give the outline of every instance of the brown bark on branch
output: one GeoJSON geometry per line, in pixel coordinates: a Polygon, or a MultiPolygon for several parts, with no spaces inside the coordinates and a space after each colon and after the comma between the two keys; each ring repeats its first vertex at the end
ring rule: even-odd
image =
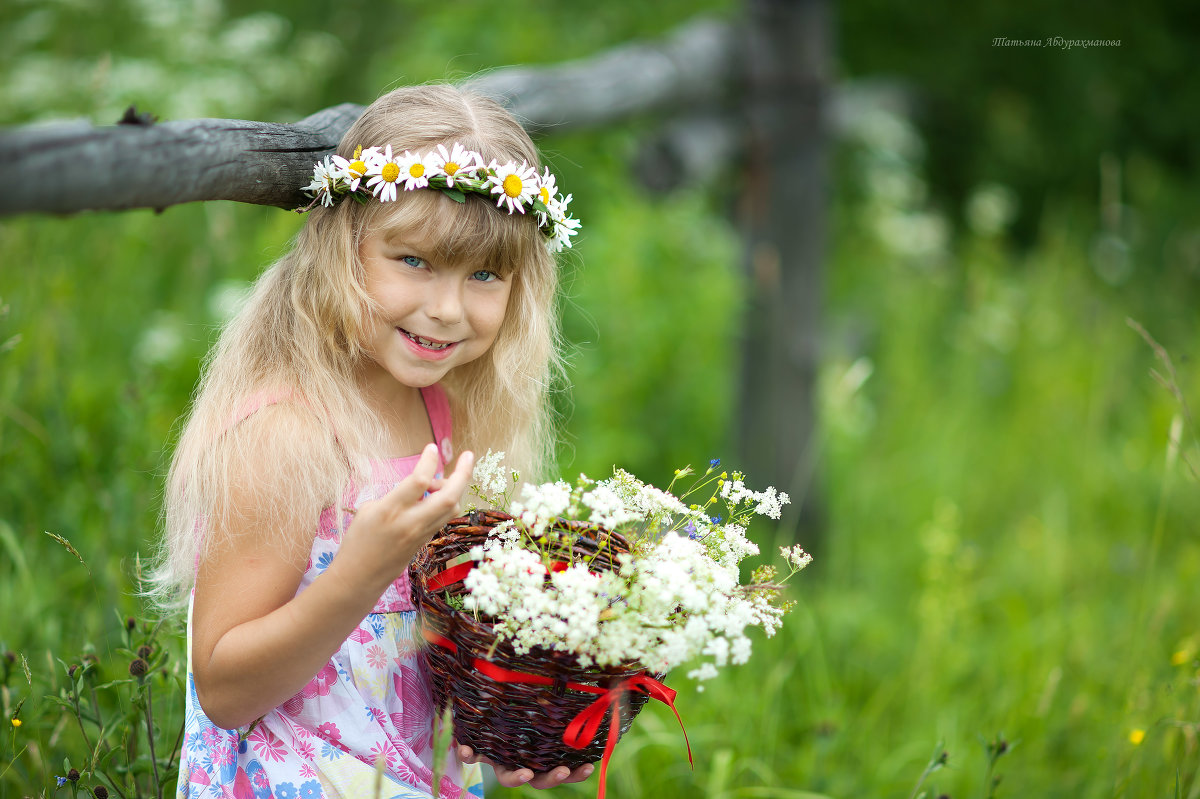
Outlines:
{"type": "Polygon", "coordinates": [[[363,106],[344,104],[323,110],[292,125],[236,120],[207,119],[167,122],[153,125],[127,124],[97,128],[86,122],[27,127],[0,133],[0,184],[7,187],[0,195],[0,215],[28,212],[68,213],[90,209],[164,208],[179,203],[204,200],[229,200],[294,209],[307,201],[299,189],[310,181],[313,163],[332,150],[353,121],[361,114],[363,106]]]}
{"type": "MultiPolygon", "coordinates": [[[[345,104],[324,110],[291,125],[249,121],[208,119],[95,127],[86,122],[29,127],[0,132],[0,184],[8,187],[0,196],[0,216],[29,212],[69,213],[85,210],[159,209],[186,202],[224,199],[293,209],[307,202],[300,189],[309,182],[313,163],[333,151],[343,134],[364,109],[362,105],[345,104]]],[[[618,47],[587,59],[546,67],[501,69],[469,81],[467,87],[502,101],[532,132],[600,125],[638,113],[660,112],[690,104],[710,103],[729,90],[737,68],[740,37],[725,23],[702,19],[686,23],[659,41],[618,47]]]]}

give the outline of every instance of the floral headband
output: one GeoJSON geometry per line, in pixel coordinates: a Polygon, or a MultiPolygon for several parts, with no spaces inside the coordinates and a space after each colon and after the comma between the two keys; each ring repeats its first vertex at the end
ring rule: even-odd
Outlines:
{"type": "Polygon", "coordinates": [[[580,222],[566,213],[572,197],[558,195],[555,176],[547,168],[540,177],[526,162],[499,164],[495,161],[485,165],[481,155],[455,142],[449,152],[442,143],[425,155],[406,152],[394,156],[390,144],[385,149],[357,147],[350,160],[334,154],[315,164],[313,180],[303,191],[314,200],[302,212],[319,203],[329,207],[347,195],[362,203],[373,195],[383,202],[395,201],[399,185],[406,191],[422,188],[437,189],[456,202],[463,203],[467,192],[497,199],[497,208],[507,207],[509,214],[532,210],[551,250],[557,252],[572,246],[571,238],[580,227],[580,222]]]}

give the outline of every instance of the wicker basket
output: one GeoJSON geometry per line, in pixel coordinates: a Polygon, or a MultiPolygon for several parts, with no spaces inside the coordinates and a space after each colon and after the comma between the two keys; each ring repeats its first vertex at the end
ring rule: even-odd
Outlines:
{"type": "MultiPolygon", "coordinates": [[[[540,773],[564,764],[572,768],[602,760],[610,721],[604,720],[592,742],[579,750],[564,744],[564,730],[577,715],[597,699],[596,694],[568,688],[570,682],[606,689],[643,672],[637,668],[581,669],[572,655],[538,648],[519,656],[507,642],[498,642],[490,624],[449,607],[445,597],[468,593],[460,581],[431,591],[428,584],[446,568],[446,564],[484,541],[491,528],[513,517],[497,511],[482,511],[450,521],[433,541],[419,553],[409,570],[413,598],[426,638],[452,643],[426,646],[423,651],[432,675],[437,708],[452,704],[456,741],[509,768],[526,767],[540,773]],[[552,679],[553,686],[496,680],[480,672],[474,660],[484,660],[503,669],[552,679]]],[[[576,536],[573,545],[575,558],[587,557],[593,570],[612,570],[614,553],[630,550],[625,538],[584,523],[562,520],[554,528],[576,536]],[[600,549],[597,536],[605,543],[600,549]]],[[[622,699],[619,734],[624,734],[648,698],[644,693],[628,692],[622,699]]]]}

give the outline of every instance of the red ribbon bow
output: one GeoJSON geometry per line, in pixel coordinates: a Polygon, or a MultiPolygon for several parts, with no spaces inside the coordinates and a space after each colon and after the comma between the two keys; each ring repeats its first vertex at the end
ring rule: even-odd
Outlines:
{"type": "MultiPolygon", "coordinates": [[[[655,679],[644,674],[638,674],[619,683],[605,692],[571,721],[564,732],[563,741],[572,748],[581,749],[593,742],[606,713],[610,711],[610,720],[605,749],[601,762],[600,779],[598,799],[605,799],[607,766],[619,736],[620,706],[625,693],[629,691],[638,691],[668,705],[678,720],[687,746],[689,765],[693,765],[692,755],[683,722],[674,704],[676,692],[655,679]]],[[[598,690],[593,686],[585,686],[593,692],[598,690]]],[[[575,687],[570,682],[567,687],[575,687]]]]}
{"type": "MultiPolygon", "coordinates": [[[[569,681],[565,686],[570,689],[599,695],[597,699],[577,715],[567,726],[562,741],[572,748],[581,749],[592,743],[606,714],[611,717],[601,765],[598,799],[605,798],[607,767],[619,735],[620,707],[625,694],[630,691],[637,691],[666,704],[672,711],[679,722],[687,747],[689,764],[694,766],[690,746],[682,720],[674,704],[676,692],[652,677],[641,673],[624,680],[608,689],[588,684],[569,681]]],[[[473,668],[498,682],[509,682],[552,686],[556,682],[549,677],[506,669],[487,660],[476,658],[472,662],[473,668]]],[[[456,653],[458,648],[454,642],[426,628],[423,632],[427,641],[456,653]]]]}

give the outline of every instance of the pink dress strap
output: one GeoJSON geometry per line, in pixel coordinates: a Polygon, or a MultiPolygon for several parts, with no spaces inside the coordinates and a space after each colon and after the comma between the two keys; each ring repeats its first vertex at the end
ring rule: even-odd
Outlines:
{"type": "Polygon", "coordinates": [[[449,403],[444,390],[439,383],[421,389],[422,395],[430,421],[435,443],[437,444],[443,465],[449,469],[454,456],[452,433],[452,424],[449,403]]]}
{"type": "Polygon", "coordinates": [[[291,390],[284,388],[271,388],[269,389],[261,389],[246,397],[230,416],[226,430],[245,420],[262,408],[279,403],[291,397],[291,390]]]}

